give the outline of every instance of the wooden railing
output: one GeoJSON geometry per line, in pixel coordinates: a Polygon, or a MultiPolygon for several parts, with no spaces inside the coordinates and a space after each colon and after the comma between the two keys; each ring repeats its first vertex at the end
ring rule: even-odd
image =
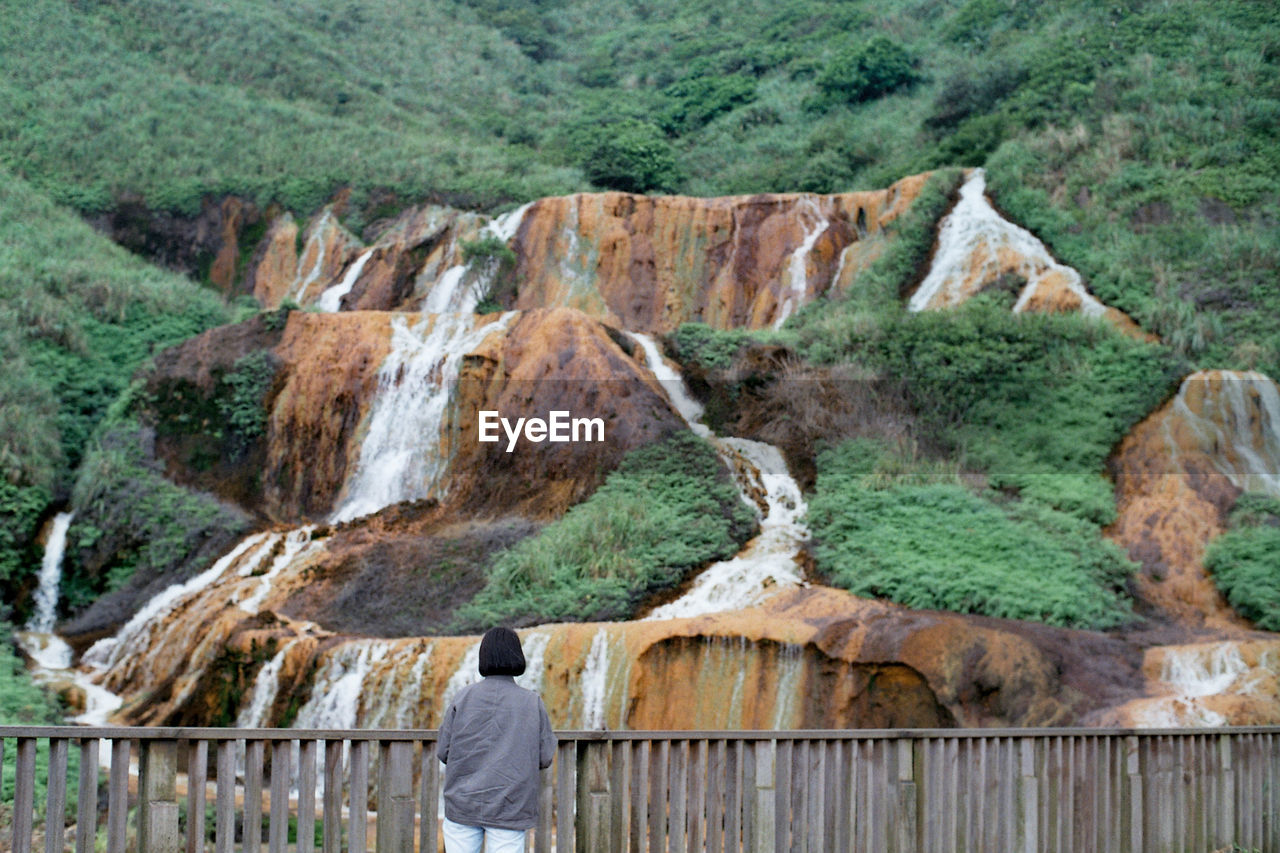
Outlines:
{"type": "MultiPolygon", "coordinates": [[[[1247,850],[1280,851],[1280,727],[1201,730],[993,730],[721,732],[562,732],[554,765],[542,777],[540,820],[528,844],[535,851],[1029,851],[1215,851],[1236,844],[1247,850]]],[[[28,853],[43,835],[45,853],[126,853],[215,853],[296,851],[317,853],[406,853],[441,850],[437,822],[442,778],[431,731],[330,731],[140,728],[0,727],[0,753],[15,749],[10,851],[28,853]],[[68,755],[79,753],[78,780],[68,779],[68,755]],[[36,787],[47,790],[37,813],[36,787]]]]}

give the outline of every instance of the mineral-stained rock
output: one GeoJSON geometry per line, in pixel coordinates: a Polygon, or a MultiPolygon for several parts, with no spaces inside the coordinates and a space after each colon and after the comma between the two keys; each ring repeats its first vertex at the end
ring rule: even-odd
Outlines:
{"type": "MultiPolygon", "coordinates": [[[[621,348],[629,340],[612,336],[605,327],[575,309],[559,308],[526,311],[510,325],[506,336],[487,338],[483,346],[467,357],[459,381],[453,419],[446,437],[451,461],[449,502],[467,506],[469,513],[484,515],[513,511],[533,518],[554,518],[591,493],[626,452],[664,438],[685,426],[642,363],[621,348]],[[499,428],[497,442],[479,442],[477,413],[483,410],[495,412],[513,422],[518,418],[549,418],[552,411],[564,412],[566,418],[600,419],[602,440],[532,443],[522,438],[510,452],[507,435],[499,428]]],[[[578,437],[586,439],[589,428],[584,427],[578,437]]]]}
{"type": "Polygon", "coordinates": [[[875,242],[885,226],[909,207],[928,176],[912,176],[882,191],[833,195],[781,194],[716,198],[656,197],[616,193],[586,194],[538,200],[525,212],[513,244],[518,260],[514,276],[519,283],[518,309],[567,304],[637,332],[666,333],[687,321],[701,321],[721,328],[769,326],[844,277],[842,255],[851,249],[849,271],[866,264],[861,241],[875,242]]]}
{"type": "Polygon", "coordinates": [[[1205,546],[1224,530],[1225,516],[1242,489],[1275,489],[1275,472],[1280,469],[1280,434],[1270,409],[1280,410],[1275,383],[1261,374],[1225,371],[1203,371],[1186,377],[1175,397],[1135,427],[1122,442],[1109,464],[1117,487],[1118,518],[1107,532],[1143,566],[1137,584],[1138,595],[1165,615],[1186,623],[1238,629],[1245,624],[1228,606],[1203,568],[1205,546]]]}

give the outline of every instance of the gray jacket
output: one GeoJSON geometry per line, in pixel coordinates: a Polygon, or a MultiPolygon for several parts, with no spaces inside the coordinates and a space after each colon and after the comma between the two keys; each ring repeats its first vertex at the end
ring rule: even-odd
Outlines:
{"type": "Polygon", "coordinates": [[[511,676],[492,675],[462,689],[447,709],[438,733],[437,757],[447,765],[444,789],[445,817],[462,825],[524,830],[536,826],[538,814],[539,770],[551,765],[557,741],[552,732],[545,707],[539,695],[517,685],[511,676]]]}

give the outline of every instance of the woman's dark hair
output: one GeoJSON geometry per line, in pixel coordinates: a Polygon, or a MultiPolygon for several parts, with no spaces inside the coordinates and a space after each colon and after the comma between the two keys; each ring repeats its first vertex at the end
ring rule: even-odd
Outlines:
{"type": "Polygon", "coordinates": [[[486,632],[481,641],[479,653],[479,671],[482,676],[499,675],[519,676],[525,672],[526,662],[518,635],[508,627],[495,627],[486,632]]]}

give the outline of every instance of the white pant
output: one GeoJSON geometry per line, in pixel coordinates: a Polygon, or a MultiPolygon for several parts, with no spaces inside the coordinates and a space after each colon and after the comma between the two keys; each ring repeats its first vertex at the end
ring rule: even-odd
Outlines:
{"type": "Polygon", "coordinates": [[[486,853],[524,853],[526,842],[526,831],[487,827],[476,827],[459,824],[445,818],[443,822],[443,836],[447,853],[480,853],[483,846],[486,853]]]}

